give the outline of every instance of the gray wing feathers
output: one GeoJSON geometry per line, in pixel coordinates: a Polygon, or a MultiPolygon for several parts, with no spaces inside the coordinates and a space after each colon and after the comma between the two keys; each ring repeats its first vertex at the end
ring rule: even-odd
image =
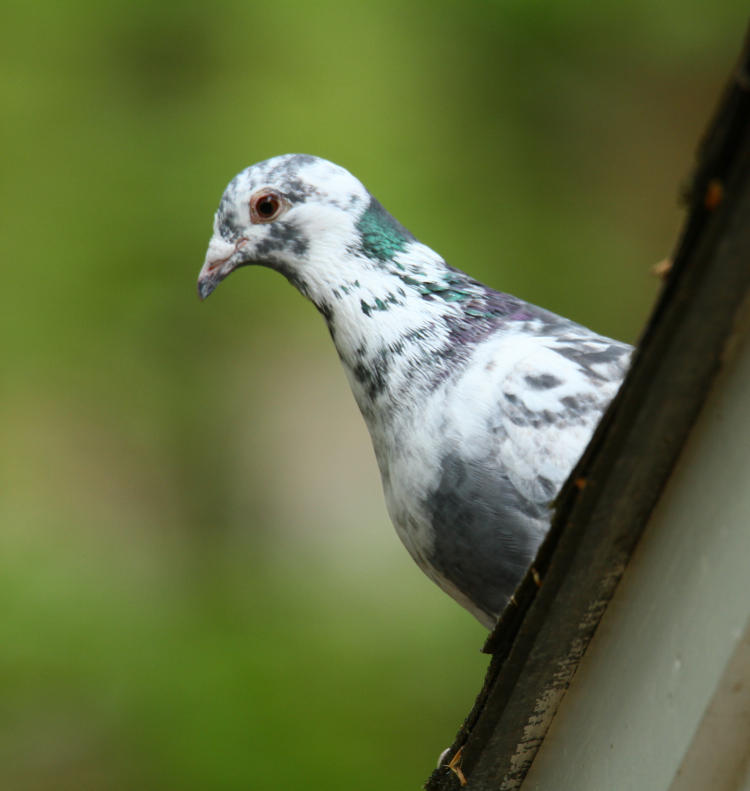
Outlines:
{"type": "Polygon", "coordinates": [[[500,390],[484,433],[493,437],[491,458],[468,459],[466,453],[450,452],[442,459],[440,483],[427,502],[434,531],[433,566],[488,615],[488,622],[501,613],[532,560],[550,524],[552,501],[584,450],[606,406],[617,391],[629,361],[630,347],[584,331],[585,335],[574,333],[540,340],[534,351],[517,362],[499,382],[500,390]]]}

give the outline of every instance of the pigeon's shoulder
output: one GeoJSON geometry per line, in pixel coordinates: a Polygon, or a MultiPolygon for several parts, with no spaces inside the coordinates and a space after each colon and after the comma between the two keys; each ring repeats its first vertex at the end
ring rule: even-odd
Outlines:
{"type": "Polygon", "coordinates": [[[479,356],[484,355],[483,368],[494,390],[492,399],[484,399],[488,406],[482,431],[497,440],[497,453],[503,460],[508,477],[523,497],[534,503],[548,502],[557,492],[585,448],[602,413],[618,390],[630,360],[631,347],[595,333],[570,321],[554,317],[535,320],[496,338],[491,338],[477,350],[479,356]],[[492,376],[492,369],[497,368],[497,376],[492,376]]]}

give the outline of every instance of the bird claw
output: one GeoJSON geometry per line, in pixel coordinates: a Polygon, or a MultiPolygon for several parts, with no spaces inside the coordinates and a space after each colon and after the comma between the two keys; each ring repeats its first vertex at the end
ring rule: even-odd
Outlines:
{"type": "Polygon", "coordinates": [[[462,755],[463,751],[463,745],[456,752],[447,764],[443,764],[442,761],[448,751],[447,749],[442,753],[440,758],[441,764],[455,774],[458,779],[461,786],[466,786],[468,782],[461,768],[462,755]]]}

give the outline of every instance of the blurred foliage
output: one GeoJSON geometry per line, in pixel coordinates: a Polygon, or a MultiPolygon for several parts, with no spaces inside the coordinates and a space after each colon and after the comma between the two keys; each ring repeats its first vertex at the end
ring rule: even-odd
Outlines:
{"type": "Polygon", "coordinates": [[[498,0],[340,3],[161,2],[7,2],[0,34],[3,174],[0,184],[4,270],[0,510],[0,789],[82,789],[417,788],[455,732],[481,682],[483,629],[421,576],[398,544],[385,514],[368,440],[316,312],[272,272],[244,270],[201,306],[193,291],[218,199],[233,174],[254,161],[291,150],[320,154],[347,166],[419,237],[471,274],[620,338],[636,340],[658,287],[648,268],[671,252],[680,220],[677,191],[689,173],[694,147],[740,44],[747,10],[740,0],[712,4],[632,2],[625,5],[498,0]]]}

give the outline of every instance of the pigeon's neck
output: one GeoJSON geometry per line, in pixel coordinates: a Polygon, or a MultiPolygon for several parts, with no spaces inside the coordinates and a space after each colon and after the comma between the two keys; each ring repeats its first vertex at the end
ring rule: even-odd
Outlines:
{"type": "Polygon", "coordinates": [[[373,431],[399,413],[419,409],[425,399],[450,377],[460,375],[475,347],[509,320],[526,318],[527,305],[511,296],[495,292],[447,265],[440,255],[418,241],[373,199],[350,227],[340,226],[336,235],[329,234],[324,242],[311,241],[308,265],[286,275],[316,305],[326,320],[362,413],[373,431]]]}
{"type": "Polygon", "coordinates": [[[429,396],[449,378],[459,376],[475,347],[509,320],[531,318],[524,313],[525,305],[513,297],[495,292],[447,265],[438,254],[415,240],[411,240],[390,257],[363,259],[362,250],[349,253],[350,257],[337,271],[350,273],[350,277],[326,291],[325,299],[314,300],[325,317],[358,404],[371,429],[390,421],[397,415],[418,410],[429,396]]]}

